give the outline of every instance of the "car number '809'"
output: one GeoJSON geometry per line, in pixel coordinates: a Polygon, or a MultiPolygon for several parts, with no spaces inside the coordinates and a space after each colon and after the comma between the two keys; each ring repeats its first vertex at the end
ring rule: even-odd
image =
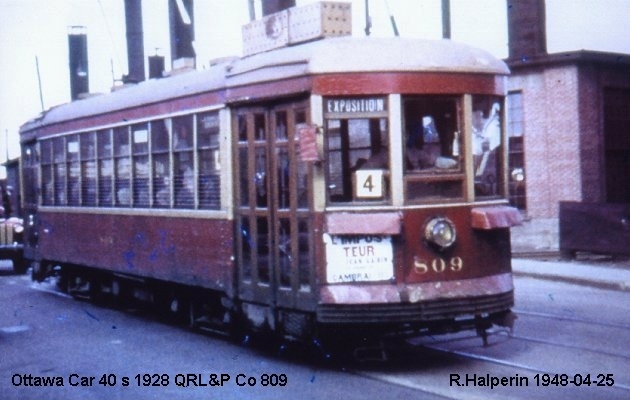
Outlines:
{"type": "Polygon", "coordinates": [[[443,273],[447,271],[456,272],[461,272],[464,266],[464,262],[462,258],[458,256],[456,256],[447,260],[440,257],[434,258],[430,260],[422,259],[418,257],[414,257],[413,269],[416,274],[422,275],[432,271],[436,273],[443,273]]]}

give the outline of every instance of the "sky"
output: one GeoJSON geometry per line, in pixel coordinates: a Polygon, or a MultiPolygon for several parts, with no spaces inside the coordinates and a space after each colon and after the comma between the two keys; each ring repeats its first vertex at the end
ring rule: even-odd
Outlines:
{"type": "MultiPolygon", "coordinates": [[[[0,0],[0,163],[19,156],[19,126],[43,110],[70,100],[67,36],[71,26],[85,26],[88,39],[90,92],[107,94],[127,71],[124,13],[124,0],[0,0]]],[[[547,32],[547,49],[549,53],[582,49],[626,53],[630,53],[627,25],[630,20],[630,0],[546,0],[547,32]]],[[[197,68],[207,68],[211,59],[242,54],[241,27],[249,21],[248,0],[194,0],[195,9],[197,68]]],[[[508,57],[506,0],[451,0],[451,39],[486,49],[499,58],[508,57]]],[[[441,0],[369,0],[372,23],[371,36],[394,36],[389,16],[393,14],[401,36],[435,39],[441,38],[441,0]]],[[[165,56],[169,66],[169,45],[167,0],[143,0],[145,57],[156,54],[165,56]]],[[[353,12],[353,36],[365,36],[365,0],[351,0],[353,12]]],[[[296,0],[298,7],[316,0],[296,0]]],[[[256,0],[257,15],[260,15],[260,0],[256,0]]],[[[0,178],[4,177],[5,171],[0,166],[0,178]]]]}

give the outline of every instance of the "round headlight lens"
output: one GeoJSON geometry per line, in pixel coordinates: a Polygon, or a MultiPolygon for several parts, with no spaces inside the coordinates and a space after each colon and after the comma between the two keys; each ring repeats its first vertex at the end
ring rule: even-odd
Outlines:
{"type": "Polygon", "coordinates": [[[425,227],[425,239],[430,243],[444,249],[453,245],[456,239],[456,230],[454,224],[448,219],[444,217],[437,217],[430,220],[425,227]]]}
{"type": "Polygon", "coordinates": [[[512,170],[511,175],[512,180],[519,183],[524,181],[525,179],[524,169],[522,168],[516,168],[512,170]]]}
{"type": "Polygon", "coordinates": [[[24,231],[24,227],[20,224],[14,226],[14,232],[18,234],[22,233],[24,231]]]}

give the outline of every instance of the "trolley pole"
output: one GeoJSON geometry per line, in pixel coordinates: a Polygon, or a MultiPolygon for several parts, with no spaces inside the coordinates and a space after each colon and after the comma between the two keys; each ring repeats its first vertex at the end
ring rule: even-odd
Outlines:
{"type": "Polygon", "coordinates": [[[40,71],[39,67],[38,56],[35,56],[36,69],[38,82],[39,94],[41,109],[43,112],[44,110],[44,106],[43,95],[41,79],[40,71]]]}

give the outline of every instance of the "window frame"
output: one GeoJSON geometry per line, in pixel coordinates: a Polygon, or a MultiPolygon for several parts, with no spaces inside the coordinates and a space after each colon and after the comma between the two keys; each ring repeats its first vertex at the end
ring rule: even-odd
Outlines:
{"type": "Polygon", "coordinates": [[[230,150],[225,147],[225,115],[219,107],[192,112],[143,120],[130,121],[125,124],[80,131],[75,131],[39,140],[39,145],[45,153],[39,166],[42,176],[42,189],[38,197],[38,204],[44,206],[125,209],[145,209],[223,211],[227,208],[222,192],[225,178],[221,166],[222,153],[230,150]],[[176,158],[185,153],[188,157],[191,171],[192,192],[186,204],[177,203],[175,196],[176,158]],[[173,137],[173,121],[183,118],[189,121],[191,144],[184,149],[175,149],[173,137]],[[164,175],[167,191],[167,201],[158,205],[157,196],[155,162],[159,157],[166,158],[164,175]],[[212,164],[210,172],[214,178],[212,184],[202,188],[201,182],[204,162],[212,164]],[[167,139],[168,143],[155,148],[153,134],[156,124],[164,124],[160,131],[162,140],[167,139]],[[201,121],[203,117],[213,118],[212,133],[202,133],[201,121]],[[197,146],[198,132],[207,135],[210,142],[197,146]],[[212,200],[204,202],[201,198],[203,189],[212,200]],[[75,190],[74,184],[78,184],[76,198],[68,198],[75,190]],[[138,192],[142,188],[144,198],[138,192]]]}
{"type": "Polygon", "coordinates": [[[507,117],[508,127],[507,131],[508,139],[508,196],[510,204],[522,211],[527,211],[527,195],[525,161],[525,128],[524,105],[523,90],[508,91],[507,100],[507,117]]]}
{"type": "MultiPolygon", "coordinates": [[[[326,203],[331,206],[374,205],[392,205],[392,156],[390,102],[389,96],[377,95],[372,96],[334,97],[323,97],[324,111],[323,117],[324,127],[324,147],[327,163],[325,170],[326,192],[326,203]],[[342,191],[341,195],[333,195],[331,191],[336,180],[332,175],[333,164],[332,159],[332,152],[340,152],[340,161],[342,191]],[[367,135],[357,136],[359,140],[368,142],[353,147],[351,142],[354,129],[361,130],[360,126],[351,126],[353,120],[356,125],[367,122],[367,135]],[[377,196],[372,196],[360,190],[361,181],[357,181],[357,171],[367,171],[361,180],[374,186],[377,196]],[[339,142],[338,148],[331,148],[334,134],[339,142]],[[366,157],[352,156],[350,153],[364,152],[366,157]],[[337,121],[339,127],[332,127],[333,121],[337,121]],[[349,176],[345,176],[343,170],[348,170],[349,176]],[[382,164],[386,164],[386,168],[381,168],[382,164]],[[374,133],[378,131],[378,139],[374,133]]],[[[373,188],[367,188],[370,193],[373,188]]]]}
{"type": "Polygon", "coordinates": [[[465,201],[469,198],[467,189],[468,181],[466,130],[466,114],[465,107],[466,99],[464,95],[425,94],[403,95],[401,101],[402,136],[403,172],[404,200],[407,205],[445,203],[465,201]],[[422,144],[415,164],[408,152],[414,144],[410,143],[411,138],[417,128],[416,124],[421,124],[421,135],[425,135],[425,125],[432,128],[427,130],[437,134],[440,139],[444,136],[445,142],[439,141],[430,143],[431,151],[425,153],[426,144],[422,144]],[[427,188],[432,188],[437,192],[441,190],[458,191],[458,195],[444,196],[436,195],[412,196],[411,185],[421,185],[427,188]],[[436,115],[439,110],[443,113],[447,109],[442,104],[453,102],[453,109],[448,112],[453,113],[454,121],[447,129],[444,122],[445,116],[438,119],[436,115]],[[451,159],[458,156],[456,167],[439,169],[436,165],[438,158],[451,159]],[[416,112],[424,107],[424,111],[413,117],[410,108],[414,102],[419,104],[414,107],[416,112]],[[457,140],[458,146],[457,155],[453,154],[454,149],[453,140],[457,140]],[[430,123],[425,123],[427,117],[431,117],[430,123]],[[446,155],[450,150],[451,156],[446,155]]]}

